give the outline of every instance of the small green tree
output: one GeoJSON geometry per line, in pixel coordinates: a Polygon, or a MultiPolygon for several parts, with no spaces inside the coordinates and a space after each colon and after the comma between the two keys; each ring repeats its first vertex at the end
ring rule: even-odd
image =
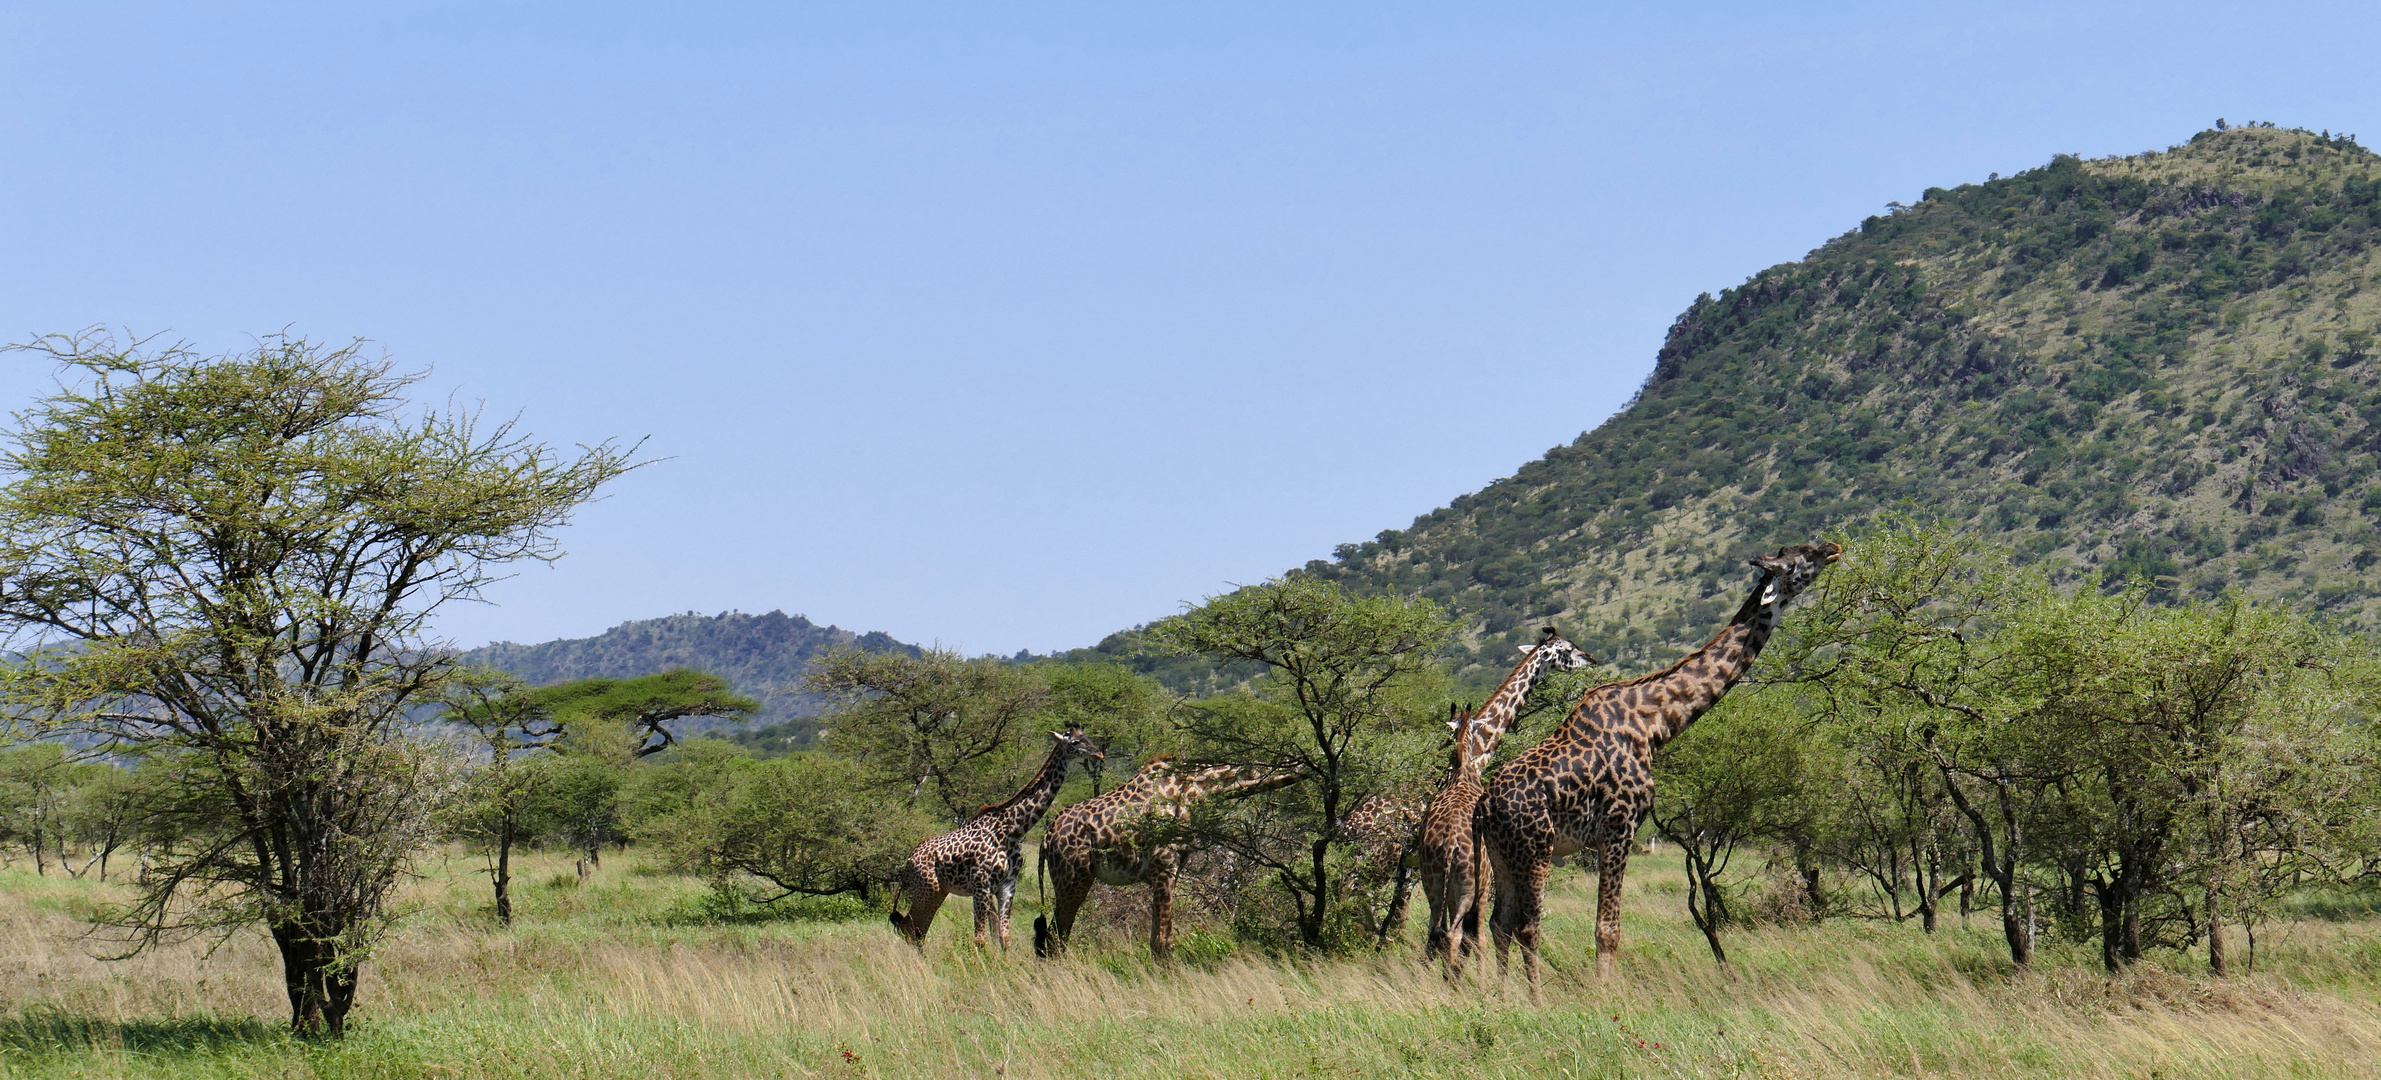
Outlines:
{"type": "MultiPolygon", "coordinates": [[[[2048,676],[2040,650],[2028,651],[2027,636],[2006,631],[2008,621],[2036,608],[2050,593],[2040,574],[2018,570],[2006,547],[1941,522],[1893,516],[1846,536],[1847,564],[1821,581],[1763,661],[1771,679],[1808,682],[1825,691],[1812,698],[1830,742],[1844,750],[1845,767],[1892,790],[1895,797],[1881,801],[1901,811],[1877,816],[1892,828],[1879,835],[1842,806],[1834,807],[1797,856],[1807,859],[1855,849],[1889,853],[1919,847],[1912,861],[1924,866],[1926,849],[1942,829],[1932,799],[1941,798],[1967,823],[1979,866],[1998,889],[2004,934],[2014,963],[2026,966],[2033,956],[2035,923],[2027,874],[2037,828],[2068,769],[2033,718],[2048,676]],[[1931,766],[1940,787],[1924,784],[1921,763],[1931,766]]],[[[1815,891],[1819,868],[1805,864],[1805,879],[1815,891]]],[[[1873,871],[1885,860],[1858,860],[1873,871]]],[[[1901,877],[1888,868],[1886,888],[1901,877]]]]}
{"type": "Polygon", "coordinates": [[[459,826],[489,845],[496,911],[502,923],[511,923],[510,858],[514,844],[548,831],[562,832],[580,848],[582,877],[600,864],[601,844],[614,835],[620,819],[616,802],[628,764],[679,745],[675,722],[698,717],[743,721],[759,710],[759,703],[732,693],[724,679],[683,668],[635,679],[590,679],[532,689],[503,672],[482,669],[461,674],[449,687],[444,719],[471,731],[482,763],[474,772],[459,826]],[[571,760],[553,763],[544,759],[559,752],[571,760]]]}
{"type": "Polygon", "coordinates": [[[1719,933],[1735,921],[1723,879],[1735,855],[1745,847],[1789,837],[1807,826],[1802,817],[1809,806],[1808,711],[1792,688],[1756,688],[1729,696],[1655,757],[1656,799],[1651,818],[1660,835],[1679,846],[1688,863],[1687,910],[1722,969],[1729,965],[1719,933]]]}
{"type": "Polygon", "coordinates": [[[96,764],[85,766],[71,794],[64,822],[67,836],[85,852],[85,865],[79,870],[70,869],[77,877],[96,868],[100,881],[106,881],[110,857],[126,846],[151,844],[159,839],[144,812],[154,800],[153,781],[157,772],[152,769],[126,769],[96,764]]]}
{"type": "Polygon", "coordinates": [[[25,659],[6,672],[9,713],[41,731],[78,730],[157,771],[160,795],[144,812],[161,826],[135,899],[110,917],[134,951],[167,936],[264,925],[280,950],[293,1027],[303,1034],[341,1035],[362,964],[387,922],[387,897],[427,841],[456,772],[450,746],[416,739],[412,709],[436,702],[456,664],[427,637],[431,615],[445,602],[478,597],[502,563],[558,556],[552,534],[603,484],[631,466],[609,443],[566,456],[466,412],[403,417],[407,378],[361,352],[273,336],[246,353],[212,357],[88,336],[44,339],[26,348],[59,361],[80,381],[19,414],[12,444],[0,458],[0,633],[25,659]]]}
{"type": "Polygon", "coordinates": [[[1243,800],[1245,810],[1219,817],[1210,837],[1271,870],[1295,906],[1298,938],[1307,948],[1328,946],[1335,902],[1344,899],[1349,882],[1333,868],[1347,817],[1371,794],[1415,788],[1414,776],[1432,765],[1447,677],[1436,660],[1453,629],[1434,603],[1347,595],[1336,585],[1296,572],[1284,578],[1227,593],[1147,631],[1149,645],[1166,652],[1262,665],[1263,673],[1244,690],[1186,703],[1177,724],[1197,755],[1211,760],[1301,771],[1307,782],[1243,800]]]}
{"type": "Polygon", "coordinates": [[[474,754],[485,756],[470,778],[456,822],[459,833],[487,844],[495,913],[505,926],[512,923],[511,858],[514,846],[533,835],[532,815],[546,771],[535,767],[537,756],[558,733],[530,698],[523,683],[511,675],[489,669],[463,671],[448,688],[444,719],[471,732],[474,754]]]}
{"type": "Polygon", "coordinates": [[[637,795],[640,835],[650,840],[667,865],[706,876],[721,895],[743,899],[748,882],[763,882],[769,892],[754,899],[766,905],[791,897],[853,893],[872,898],[879,886],[895,881],[910,852],[937,829],[934,820],[912,808],[891,803],[851,781],[844,763],[823,752],[803,752],[762,761],[704,750],[671,769],[649,770],[653,782],[637,795]]]}
{"type": "Polygon", "coordinates": [[[1036,734],[1051,687],[1040,670],[987,659],[968,661],[949,651],[929,650],[920,655],[847,649],[829,653],[815,660],[804,688],[833,698],[836,706],[823,718],[825,746],[851,766],[851,781],[905,807],[925,802],[931,813],[953,824],[965,823],[983,806],[1006,798],[1020,782],[1027,755],[1044,743],[1036,734]]]}
{"type": "Polygon", "coordinates": [[[62,869],[68,867],[66,849],[69,809],[79,778],[77,767],[67,756],[64,747],[51,743],[37,743],[0,752],[0,834],[22,846],[33,859],[38,874],[45,875],[53,854],[62,869]]]}

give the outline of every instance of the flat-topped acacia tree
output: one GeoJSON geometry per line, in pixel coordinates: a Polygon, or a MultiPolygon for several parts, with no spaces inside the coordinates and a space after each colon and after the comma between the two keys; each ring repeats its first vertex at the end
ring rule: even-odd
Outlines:
{"type": "Polygon", "coordinates": [[[169,937],[263,924],[280,949],[294,1028],[303,1034],[342,1035],[362,964],[386,922],[385,899],[431,831],[456,755],[413,737],[413,709],[435,702],[457,667],[428,637],[428,620],[442,604],[476,598],[505,562],[557,557],[553,532],[604,483],[632,467],[631,452],[607,443],[565,454],[465,412],[410,412],[401,394],[415,380],[361,351],[272,336],[246,352],[214,356],[85,334],[18,346],[62,364],[61,389],[22,413],[0,458],[0,637],[28,658],[4,673],[10,714],[40,730],[93,734],[107,751],[147,761],[171,778],[144,812],[167,827],[134,899],[108,916],[132,952],[169,937]]]}

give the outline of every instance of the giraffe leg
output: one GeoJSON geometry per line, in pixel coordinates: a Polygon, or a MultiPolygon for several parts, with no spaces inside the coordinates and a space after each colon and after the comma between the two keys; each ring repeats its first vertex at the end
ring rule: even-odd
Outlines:
{"type": "Polygon", "coordinates": [[[1050,866],[1053,879],[1052,956],[1064,955],[1076,917],[1087,897],[1094,879],[1088,868],[1075,867],[1053,860],[1050,866]]]}
{"type": "Polygon", "coordinates": [[[1448,875],[1436,860],[1426,856],[1421,875],[1423,894],[1429,910],[1429,921],[1424,952],[1425,962],[1448,954],[1448,908],[1451,898],[1445,891],[1448,875]]]}
{"type": "Polygon", "coordinates": [[[1514,885],[1519,876],[1497,856],[1496,850],[1492,847],[1489,854],[1489,883],[1474,882],[1476,896],[1483,884],[1493,884],[1495,907],[1489,921],[1490,934],[1495,947],[1500,975],[1506,971],[1521,909],[1521,902],[1514,885]]]}
{"type": "Polygon", "coordinates": [[[1479,840],[1452,862],[1460,871],[1451,868],[1449,875],[1447,973],[1450,979],[1459,978],[1469,957],[1478,951],[1481,938],[1482,909],[1486,904],[1485,879],[1489,872],[1486,860],[1478,850],[1479,840]]]}
{"type": "Polygon", "coordinates": [[[1596,932],[1596,948],[1599,971],[1609,975],[1615,968],[1619,943],[1619,930],[1623,881],[1629,854],[1630,840],[1623,838],[1604,844],[1599,854],[1599,881],[1596,932]]]}
{"type": "Polygon", "coordinates": [[[1004,953],[1009,950],[1011,937],[1010,926],[1015,887],[1015,882],[1012,880],[998,885],[994,900],[994,917],[999,945],[1004,953]]]}
{"type": "Polygon", "coordinates": [[[1175,874],[1173,866],[1160,865],[1150,876],[1151,900],[1150,948],[1153,958],[1162,964],[1170,960],[1175,939],[1172,918],[1172,896],[1175,874]]]}
{"type": "Polygon", "coordinates": [[[1474,902],[1471,864],[1474,854],[1466,845],[1449,845],[1440,888],[1443,896],[1435,906],[1432,933],[1445,963],[1445,973],[1450,980],[1461,976],[1467,947],[1465,916],[1474,902]]]}
{"type": "Polygon", "coordinates": [[[987,930],[993,906],[989,892],[979,892],[972,895],[974,920],[973,939],[979,949],[987,943],[987,930]]]}
{"type": "MultiPolygon", "coordinates": [[[[1551,859],[1539,858],[1523,869],[1520,881],[1515,882],[1511,893],[1515,900],[1515,916],[1511,922],[1513,934],[1521,948],[1525,976],[1534,1001],[1540,987],[1539,960],[1544,895],[1551,869],[1551,859]]],[[[1498,884],[1501,890],[1505,882],[1500,874],[1498,884]]],[[[1500,900],[1499,918],[1503,914],[1500,900]]]]}

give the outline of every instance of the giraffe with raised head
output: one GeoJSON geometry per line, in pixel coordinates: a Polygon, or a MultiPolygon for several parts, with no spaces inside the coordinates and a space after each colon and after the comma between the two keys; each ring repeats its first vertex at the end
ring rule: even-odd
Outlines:
{"type": "Polygon", "coordinates": [[[1460,971],[1462,954],[1478,940],[1478,895],[1473,879],[1479,871],[1473,813],[1482,792],[1482,773],[1504,734],[1509,730],[1537,679],[1549,672],[1582,669],[1598,662],[1547,626],[1536,644],[1522,647],[1523,658],[1483,706],[1449,725],[1454,729],[1452,774],[1430,803],[1421,825],[1419,846],[1423,892],[1431,914],[1424,957],[1445,955],[1451,973],[1460,971]]]}
{"type": "Polygon", "coordinates": [[[1184,847],[1168,830],[1189,817],[1192,804],[1207,798],[1248,796],[1304,780],[1303,772],[1284,770],[1253,774],[1232,765],[1187,766],[1166,755],[1149,761],[1128,781],[1114,790],[1076,804],[1057,814],[1044,834],[1037,862],[1037,877],[1046,867],[1055,890],[1056,905],[1049,917],[1037,916],[1034,923],[1036,956],[1051,957],[1063,953],[1077,915],[1095,881],[1118,887],[1145,883],[1151,887],[1150,946],[1154,958],[1169,959],[1173,945],[1172,894],[1184,847]]]}
{"type": "Polygon", "coordinates": [[[889,919],[919,949],[946,895],[965,894],[974,899],[974,938],[979,946],[985,942],[988,921],[994,925],[1003,951],[1010,943],[1009,916],[1022,865],[1022,837],[1043,817],[1063,782],[1071,760],[1099,761],[1105,755],[1074,726],[1064,732],[1052,732],[1053,748],[1033,780],[1006,802],[987,808],[961,828],[929,839],[915,850],[901,871],[901,887],[895,898],[906,892],[911,905],[906,917],[895,906],[889,919]]]}
{"type": "Polygon", "coordinates": [[[1557,732],[1503,766],[1488,785],[1474,813],[1479,844],[1492,876],[1496,901],[1491,927],[1501,964],[1514,940],[1520,941],[1527,978],[1535,989],[1544,893],[1554,859],[1590,848],[1597,853],[1599,884],[1595,940],[1599,966],[1608,971],[1616,960],[1623,879],[1634,835],[1653,803],[1652,754],[1712,707],[1747,670],[1772,635],[1784,607],[1843,553],[1839,545],[1824,542],[1781,549],[1776,555],[1751,558],[1761,577],[1732,619],[1703,647],[1663,671],[1587,690],[1557,732]]]}

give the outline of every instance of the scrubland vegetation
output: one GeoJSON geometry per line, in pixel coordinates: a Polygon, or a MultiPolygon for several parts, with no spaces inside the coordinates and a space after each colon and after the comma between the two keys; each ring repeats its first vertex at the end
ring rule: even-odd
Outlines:
{"type": "Polygon", "coordinates": [[[762,917],[716,908],[705,883],[618,857],[581,885],[566,852],[528,858],[514,927],[499,927],[488,908],[483,859],[450,851],[399,893],[405,915],[367,975],[361,1006],[344,1042],[291,1038],[271,942],[242,933],[213,954],[194,942],[115,964],[90,959],[79,910],[115,887],[34,875],[22,860],[0,878],[0,975],[11,1009],[0,1025],[0,1070],[27,1076],[415,1077],[1564,1076],[2354,1077],[2381,1067],[2381,918],[2325,892],[2306,893],[2258,936],[2256,972],[2215,980],[2183,956],[2161,956],[2110,979],[2091,948],[2052,944],[2030,974],[2012,969],[1992,918],[1949,916],[1932,936],[1910,922],[1859,920],[1761,925],[1732,939],[1733,980],[1713,966],[1683,908],[1681,861],[1668,847],[1635,860],[1620,972],[1602,981],[1584,947],[1592,932],[1593,879],[1565,869],[1552,890],[1548,979],[1539,1004],[1488,963],[1478,980],[1447,987],[1407,941],[1384,951],[1298,961],[1234,945],[1201,915],[1184,960],[1166,971],[1148,965],[1138,925],[1112,911],[1064,962],[978,951],[959,933],[931,937],[923,957],[899,941],[876,912],[847,901],[762,917]]]}

